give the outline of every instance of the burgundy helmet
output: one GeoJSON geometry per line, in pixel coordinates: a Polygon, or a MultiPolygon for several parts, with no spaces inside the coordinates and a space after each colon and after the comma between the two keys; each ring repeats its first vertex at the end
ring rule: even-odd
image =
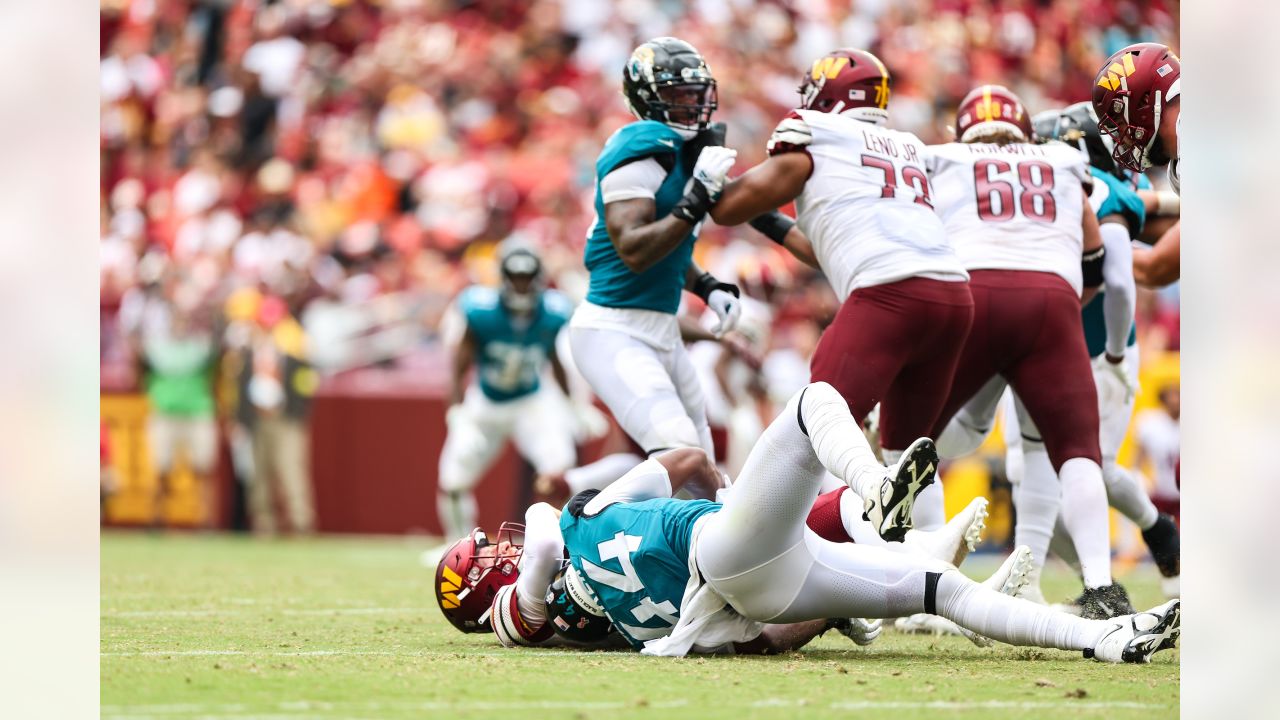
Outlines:
{"type": "Polygon", "coordinates": [[[1161,115],[1165,106],[1180,95],[1180,60],[1167,46],[1156,43],[1137,43],[1116,52],[1098,73],[1093,90],[1092,105],[1098,117],[1099,129],[1114,140],[1113,158],[1119,165],[1141,173],[1153,166],[1169,163],[1169,154],[1158,142],[1161,115]]]}
{"type": "Polygon", "coordinates": [[[882,62],[870,52],[845,48],[833,51],[816,60],[803,78],[799,91],[801,95],[801,108],[849,116],[882,125],[888,118],[887,108],[890,92],[890,75],[882,62]]]}
{"type": "Polygon", "coordinates": [[[957,110],[955,129],[958,142],[978,142],[997,132],[1009,132],[1018,137],[1021,142],[1031,142],[1033,135],[1031,117],[1015,93],[1002,85],[982,85],[970,91],[962,100],[957,110]]]}
{"type": "Polygon", "coordinates": [[[524,525],[508,522],[501,525],[493,542],[479,527],[449,547],[437,566],[435,582],[437,600],[442,612],[452,625],[464,633],[492,632],[490,617],[491,606],[499,588],[515,582],[519,573],[518,566],[522,553],[524,525]]]}

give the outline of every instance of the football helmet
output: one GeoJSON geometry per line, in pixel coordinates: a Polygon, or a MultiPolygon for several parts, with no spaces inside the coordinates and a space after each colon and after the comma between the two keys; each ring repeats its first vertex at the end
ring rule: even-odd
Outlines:
{"type": "Polygon", "coordinates": [[[1114,144],[1110,137],[1100,132],[1091,102],[1085,101],[1064,108],[1044,111],[1033,116],[1032,123],[1035,143],[1059,141],[1072,146],[1088,156],[1090,165],[1127,182],[1132,182],[1132,177],[1128,171],[1118,166],[1113,157],[1114,144]]]}
{"type": "Polygon", "coordinates": [[[446,619],[460,631],[466,633],[492,632],[490,613],[493,601],[499,589],[516,581],[519,574],[518,568],[523,546],[524,525],[508,522],[501,525],[493,541],[479,528],[449,546],[438,564],[435,576],[436,600],[446,619]]]}
{"type": "Polygon", "coordinates": [[[570,641],[581,643],[594,643],[604,640],[612,630],[612,624],[595,595],[572,565],[567,565],[554,579],[546,594],[547,617],[556,635],[570,641]]]}
{"type": "Polygon", "coordinates": [[[891,77],[885,66],[874,54],[861,50],[845,48],[833,51],[815,60],[802,79],[799,89],[802,109],[845,115],[882,126],[888,119],[887,106],[890,93],[891,77]]]}
{"type": "Polygon", "coordinates": [[[1121,166],[1137,172],[1143,172],[1153,166],[1167,164],[1171,157],[1158,138],[1162,114],[1168,103],[1180,96],[1180,60],[1167,46],[1156,43],[1136,43],[1116,52],[1104,65],[1095,78],[1092,100],[1100,131],[1111,137],[1114,143],[1113,159],[1121,166]]]}
{"type": "Polygon", "coordinates": [[[718,107],[716,82],[704,58],[691,44],[673,37],[659,37],[643,43],[633,51],[623,70],[623,93],[630,111],[640,119],[660,122],[677,131],[687,140],[708,127],[712,114],[718,107]]]}
{"type": "Polygon", "coordinates": [[[955,130],[958,142],[979,142],[999,132],[1010,132],[1022,142],[1030,142],[1033,135],[1031,117],[1015,93],[1002,85],[982,85],[970,91],[962,100],[957,110],[955,130]]]}
{"type": "Polygon", "coordinates": [[[501,282],[500,296],[503,303],[508,309],[517,312],[530,312],[536,308],[539,296],[544,288],[543,272],[541,259],[530,245],[511,239],[503,242],[499,250],[501,282]]]}

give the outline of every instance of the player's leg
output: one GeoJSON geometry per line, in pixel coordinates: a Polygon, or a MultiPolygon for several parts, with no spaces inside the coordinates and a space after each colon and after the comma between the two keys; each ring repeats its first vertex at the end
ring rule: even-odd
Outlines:
{"type": "Polygon", "coordinates": [[[499,404],[487,400],[475,386],[469,389],[463,403],[447,417],[447,432],[439,463],[438,478],[437,512],[447,542],[463,536],[476,526],[478,514],[473,489],[503,446],[516,418],[510,411],[511,403],[499,404]]]}
{"type": "MultiPolygon", "coordinates": [[[[898,462],[904,449],[917,438],[931,433],[948,398],[964,346],[973,322],[973,300],[967,284],[916,278],[886,286],[909,296],[901,298],[901,311],[897,322],[911,332],[907,360],[883,396],[879,420],[880,441],[883,461],[891,467],[898,462]]],[[[946,521],[942,482],[936,482],[927,487],[915,501],[914,524],[925,531],[940,528],[946,521]]]]}
{"type": "Polygon", "coordinates": [[[696,369],[690,359],[686,348],[681,344],[669,352],[664,359],[686,414],[696,427],[701,446],[709,457],[716,458],[716,453],[706,412],[706,403],[696,369]]]}
{"type": "MultiPolygon", "coordinates": [[[[1061,483],[1062,517],[1079,555],[1086,588],[1107,594],[1109,607],[1127,611],[1127,598],[1122,602],[1111,578],[1108,504],[1102,475],[1097,396],[1083,334],[1077,300],[1069,286],[1053,277],[1056,286],[1025,291],[1023,307],[1038,308],[1039,314],[1033,349],[1004,372],[1042,437],[1046,450],[1061,483]]],[[[1031,472],[1031,462],[1028,457],[1028,477],[1031,472]]]]}
{"type": "Polygon", "coordinates": [[[571,328],[571,346],[578,369],[588,381],[596,394],[610,410],[621,427],[648,454],[677,447],[705,447],[703,434],[688,413],[662,356],[663,352],[639,340],[620,332],[590,328],[571,328]]]}
{"type": "Polygon", "coordinates": [[[996,413],[1008,383],[1001,377],[995,374],[953,416],[939,435],[936,442],[940,456],[947,459],[961,457],[976,451],[981,445],[993,427],[996,413]]]}
{"type": "Polygon", "coordinates": [[[519,454],[532,464],[537,474],[561,474],[573,467],[576,459],[576,451],[572,430],[572,420],[557,389],[552,389],[544,385],[514,412],[514,425],[511,436],[519,454]]]}
{"type": "Polygon", "coordinates": [[[177,418],[153,411],[148,421],[148,444],[151,454],[151,460],[156,473],[153,500],[151,525],[158,527],[164,522],[164,506],[177,447],[181,441],[177,418]]]}
{"type": "Polygon", "coordinates": [[[196,477],[197,486],[202,499],[203,513],[202,523],[205,528],[215,527],[219,512],[217,500],[218,495],[213,477],[217,456],[218,438],[216,421],[212,415],[189,418],[191,433],[188,446],[191,468],[196,477]]]}

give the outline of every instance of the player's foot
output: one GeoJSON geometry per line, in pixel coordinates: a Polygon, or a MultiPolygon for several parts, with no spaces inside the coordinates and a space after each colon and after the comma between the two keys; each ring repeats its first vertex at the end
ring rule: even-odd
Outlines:
{"type": "Polygon", "coordinates": [[[903,545],[916,551],[952,564],[958,567],[981,539],[988,513],[988,500],[984,497],[975,497],[968,506],[939,529],[932,531],[911,530],[906,533],[903,545]]]}
{"type": "Polygon", "coordinates": [[[1033,566],[1033,553],[1027,545],[1017,547],[1003,563],[997,571],[981,584],[988,588],[1012,597],[1018,597],[1030,582],[1033,566]]]}
{"type": "Polygon", "coordinates": [[[1178,527],[1172,517],[1165,513],[1160,513],[1155,524],[1146,530],[1142,531],[1142,536],[1150,551],[1155,564],[1164,578],[1174,578],[1180,574],[1180,536],[1178,527]]]}
{"type": "Polygon", "coordinates": [[[1084,650],[1084,655],[1105,662],[1148,663],[1153,653],[1174,647],[1180,634],[1180,600],[1174,599],[1148,611],[1117,617],[1112,626],[1092,648],[1084,650]]]}
{"type": "Polygon", "coordinates": [[[868,646],[878,638],[882,630],[882,621],[878,619],[849,618],[847,619],[837,619],[830,622],[830,627],[851,640],[859,646],[868,646]]]}
{"type": "Polygon", "coordinates": [[[933,441],[927,438],[920,438],[911,444],[903,454],[901,460],[884,481],[878,495],[865,499],[863,519],[870,521],[882,539],[891,542],[901,542],[912,525],[912,510],[915,499],[922,489],[933,482],[938,468],[938,455],[933,441]]]}
{"type": "Polygon", "coordinates": [[[1082,594],[1077,598],[1076,603],[1080,608],[1080,616],[1086,619],[1104,620],[1132,614],[1135,612],[1127,593],[1124,587],[1118,583],[1096,588],[1086,588],[1082,594]]]}

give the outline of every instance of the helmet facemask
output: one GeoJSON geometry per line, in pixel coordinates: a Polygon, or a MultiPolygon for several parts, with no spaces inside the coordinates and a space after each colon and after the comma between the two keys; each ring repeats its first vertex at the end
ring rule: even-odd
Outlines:
{"type": "Polygon", "coordinates": [[[532,251],[517,249],[504,256],[501,263],[501,273],[502,279],[501,296],[503,304],[512,312],[529,313],[536,309],[539,296],[543,289],[541,261],[532,251]]]}
{"type": "Polygon", "coordinates": [[[498,589],[517,580],[523,547],[524,526],[517,523],[503,523],[495,537],[491,540],[482,529],[477,528],[448,548],[437,567],[436,578],[437,601],[443,613],[452,625],[464,633],[491,632],[490,618],[492,601],[498,589]]]}
{"type": "Polygon", "coordinates": [[[659,122],[673,129],[686,139],[691,139],[708,126],[718,105],[716,82],[701,55],[689,44],[674,38],[657,38],[636,47],[623,71],[623,92],[629,110],[639,119],[659,122]]]}

